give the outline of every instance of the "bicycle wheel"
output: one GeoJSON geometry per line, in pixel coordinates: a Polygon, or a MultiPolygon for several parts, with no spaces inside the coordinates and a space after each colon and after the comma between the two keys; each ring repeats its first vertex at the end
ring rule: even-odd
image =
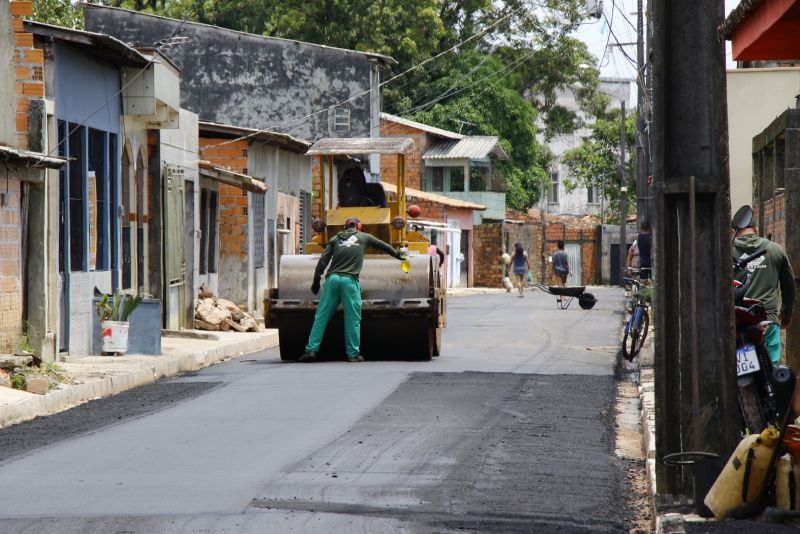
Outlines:
{"type": "Polygon", "coordinates": [[[623,355],[628,361],[632,361],[637,354],[640,347],[638,343],[639,336],[639,332],[632,323],[632,320],[625,332],[623,339],[623,355]]]}
{"type": "Polygon", "coordinates": [[[645,340],[647,336],[649,325],[649,315],[646,309],[642,308],[641,322],[638,329],[639,335],[635,352],[638,354],[643,346],[645,340]]]}

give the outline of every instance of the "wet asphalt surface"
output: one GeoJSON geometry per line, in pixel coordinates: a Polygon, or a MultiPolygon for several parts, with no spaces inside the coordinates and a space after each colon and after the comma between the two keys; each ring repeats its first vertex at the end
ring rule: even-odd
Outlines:
{"type": "Polygon", "coordinates": [[[280,363],[276,349],[244,357],[185,376],[138,389],[0,431],[0,532],[128,532],[399,532],[422,533],[479,532],[627,532],[632,512],[627,506],[626,462],[614,457],[613,402],[621,301],[618,289],[598,289],[599,304],[592,310],[556,310],[551,297],[534,291],[521,300],[504,293],[452,298],[442,357],[430,362],[328,362],[311,365],[280,363]]]}

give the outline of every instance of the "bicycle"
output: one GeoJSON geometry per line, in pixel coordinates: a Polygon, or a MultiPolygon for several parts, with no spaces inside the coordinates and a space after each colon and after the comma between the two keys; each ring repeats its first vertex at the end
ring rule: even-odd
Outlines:
{"type": "Polygon", "coordinates": [[[633,278],[623,277],[623,282],[626,287],[626,291],[630,291],[629,296],[634,306],[626,323],[623,340],[623,355],[628,361],[632,361],[640,351],[646,338],[649,326],[649,317],[648,304],[647,300],[641,291],[642,286],[641,282],[633,278]]]}

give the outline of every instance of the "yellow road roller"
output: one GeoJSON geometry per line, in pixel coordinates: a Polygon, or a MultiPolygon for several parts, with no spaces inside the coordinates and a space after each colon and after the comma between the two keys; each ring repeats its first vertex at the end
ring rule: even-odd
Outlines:
{"type": "MultiPolygon", "coordinates": [[[[329,240],[344,228],[345,221],[354,215],[362,222],[362,229],[398,249],[406,249],[410,260],[407,273],[397,260],[375,250],[367,251],[360,276],[362,292],[361,353],[366,359],[430,359],[441,352],[441,331],[446,323],[446,288],[442,286],[443,274],[440,270],[438,258],[429,254],[430,242],[424,235],[409,229],[408,218],[419,216],[419,208],[407,206],[405,190],[405,158],[414,148],[413,138],[324,138],[313,144],[307,152],[308,156],[318,158],[319,191],[314,200],[320,215],[312,225],[315,235],[305,246],[303,255],[284,255],[280,257],[277,288],[271,289],[265,301],[265,317],[268,328],[278,328],[281,360],[297,360],[304,352],[319,300],[310,290],[319,257],[329,240]],[[396,198],[390,198],[380,183],[368,182],[357,157],[371,154],[396,159],[397,178],[396,198]]],[[[329,324],[318,354],[320,358],[337,359],[345,357],[342,311],[340,307],[329,324]]]]}

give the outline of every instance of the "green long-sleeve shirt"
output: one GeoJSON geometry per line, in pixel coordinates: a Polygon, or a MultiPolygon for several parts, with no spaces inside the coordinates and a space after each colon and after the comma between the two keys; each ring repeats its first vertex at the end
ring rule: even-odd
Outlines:
{"type": "Polygon", "coordinates": [[[754,253],[765,247],[767,248],[767,254],[748,263],[747,269],[735,277],[743,282],[749,272],[751,278],[745,297],[759,300],[764,306],[771,321],[779,322],[778,314],[779,308],[782,316],[791,318],[795,297],[794,275],[791,265],[783,247],[756,234],[750,234],[736,238],[733,243],[734,255],[737,258],[754,253]]]}
{"type": "Polygon", "coordinates": [[[394,257],[399,259],[400,255],[393,247],[369,234],[353,229],[348,229],[340,232],[328,243],[319,260],[315,272],[315,281],[319,281],[329,262],[328,274],[337,274],[346,275],[358,279],[363,265],[363,259],[367,249],[371,247],[381,250],[394,257]]]}

